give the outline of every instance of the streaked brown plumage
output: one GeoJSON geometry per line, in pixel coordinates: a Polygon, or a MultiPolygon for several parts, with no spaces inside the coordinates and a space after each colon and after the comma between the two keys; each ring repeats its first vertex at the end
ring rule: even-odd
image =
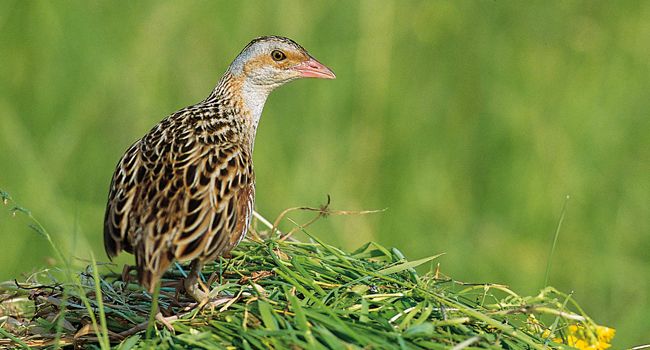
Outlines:
{"type": "Polygon", "coordinates": [[[139,282],[151,292],[172,261],[192,261],[191,275],[186,281],[185,288],[197,299],[205,297],[196,287],[198,273],[205,262],[212,261],[233,249],[245,235],[251,219],[255,195],[255,179],[252,160],[255,134],[266,98],[272,90],[292,80],[303,77],[334,78],[334,74],[308,54],[303,48],[290,39],[272,36],[258,38],[249,43],[232,63],[208,98],[196,104],[178,111],[167,117],[128,149],[117,165],[111,184],[105,217],[104,242],[108,256],[113,257],[123,250],[135,254],[139,282]]]}

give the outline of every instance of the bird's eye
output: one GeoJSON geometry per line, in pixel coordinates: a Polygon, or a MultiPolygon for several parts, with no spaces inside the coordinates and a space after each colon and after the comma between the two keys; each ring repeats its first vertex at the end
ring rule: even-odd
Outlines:
{"type": "Polygon", "coordinates": [[[273,50],[271,53],[271,55],[274,61],[278,62],[283,60],[286,59],[286,55],[283,52],[279,50],[273,50]]]}

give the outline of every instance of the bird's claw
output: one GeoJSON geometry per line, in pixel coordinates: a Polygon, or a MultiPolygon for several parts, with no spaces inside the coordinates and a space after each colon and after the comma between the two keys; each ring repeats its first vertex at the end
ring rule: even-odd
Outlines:
{"type": "Polygon", "coordinates": [[[212,311],[213,310],[220,306],[229,302],[235,298],[234,296],[218,296],[220,295],[212,296],[207,286],[199,281],[192,285],[185,285],[185,289],[186,293],[194,299],[198,303],[197,306],[201,309],[205,307],[209,307],[212,311]]]}
{"type": "Polygon", "coordinates": [[[160,322],[163,325],[171,332],[175,332],[172,324],[173,323],[178,320],[178,315],[168,316],[170,317],[164,317],[161,312],[158,312],[155,317],[156,321],[160,322]]]}
{"type": "Polygon", "coordinates": [[[198,305],[199,309],[206,307],[208,307],[213,311],[217,308],[222,305],[227,304],[235,298],[234,296],[219,296],[215,298],[211,298],[207,297],[201,301],[198,305]]]}

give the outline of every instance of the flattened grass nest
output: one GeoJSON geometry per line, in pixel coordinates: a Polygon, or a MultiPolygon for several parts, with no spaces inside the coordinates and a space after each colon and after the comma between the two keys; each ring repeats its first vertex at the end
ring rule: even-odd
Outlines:
{"type": "MultiPolygon", "coordinates": [[[[303,230],[310,239],[306,242],[284,239],[269,234],[263,239],[256,235],[240,244],[230,257],[206,266],[203,275],[219,305],[198,305],[176,289],[188,268],[179,264],[164,275],[158,303],[163,316],[178,316],[171,329],[159,323],[146,335],[152,297],[137,284],[132,271],[122,273],[117,265],[93,263],[80,272],[62,268],[46,269],[19,280],[0,283],[0,348],[54,347],[140,349],[148,348],[165,349],[452,349],[542,349],[566,347],[571,329],[583,329],[585,341],[598,344],[597,326],[579,307],[570,296],[548,286],[535,296],[521,297],[503,285],[461,283],[443,275],[433,257],[409,261],[396,249],[389,249],[376,243],[369,243],[350,253],[327,244],[303,230]],[[420,274],[414,269],[419,266],[430,271],[420,274]]],[[[33,227],[49,239],[49,235],[37,223],[33,227]]]]}

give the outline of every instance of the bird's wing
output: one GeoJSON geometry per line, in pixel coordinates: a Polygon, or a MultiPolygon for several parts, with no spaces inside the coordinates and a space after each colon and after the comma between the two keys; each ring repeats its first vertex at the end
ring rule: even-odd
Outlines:
{"type": "Polygon", "coordinates": [[[154,129],[123,157],[114,176],[106,215],[105,246],[109,255],[115,255],[122,249],[135,253],[140,283],[151,289],[173,260],[186,261],[195,259],[210,260],[232,249],[244,236],[252,215],[254,194],[254,177],[250,153],[239,145],[223,142],[210,144],[191,133],[175,133],[174,138],[166,137],[167,133],[154,129]]]}
{"type": "Polygon", "coordinates": [[[172,152],[177,158],[170,167],[162,167],[160,174],[156,172],[142,197],[148,206],[142,208],[138,215],[142,231],[135,249],[141,280],[147,286],[150,274],[155,279],[165,271],[172,260],[187,261],[196,259],[209,260],[233,248],[246,231],[250,220],[248,212],[252,213],[254,181],[250,155],[237,145],[223,145],[215,146],[189,142],[185,145],[189,152],[172,152]]]}
{"type": "Polygon", "coordinates": [[[144,170],[142,167],[142,160],[140,152],[140,140],[128,149],[120,160],[113,175],[111,182],[104,223],[104,244],[107,255],[111,258],[115,256],[122,250],[132,253],[133,248],[127,237],[129,229],[129,217],[139,190],[144,174],[144,170]]]}
{"type": "Polygon", "coordinates": [[[216,149],[206,146],[207,151],[197,152],[204,154],[187,165],[183,174],[184,182],[181,191],[185,195],[181,209],[171,215],[177,216],[176,225],[177,230],[170,236],[175,258],[180,261],[188,261],[196,258],[210,259],[233,248],[246,231],[252,212],[254,193],[254,178],[250,154],[237,145],[222,145],[216,149]]]}

